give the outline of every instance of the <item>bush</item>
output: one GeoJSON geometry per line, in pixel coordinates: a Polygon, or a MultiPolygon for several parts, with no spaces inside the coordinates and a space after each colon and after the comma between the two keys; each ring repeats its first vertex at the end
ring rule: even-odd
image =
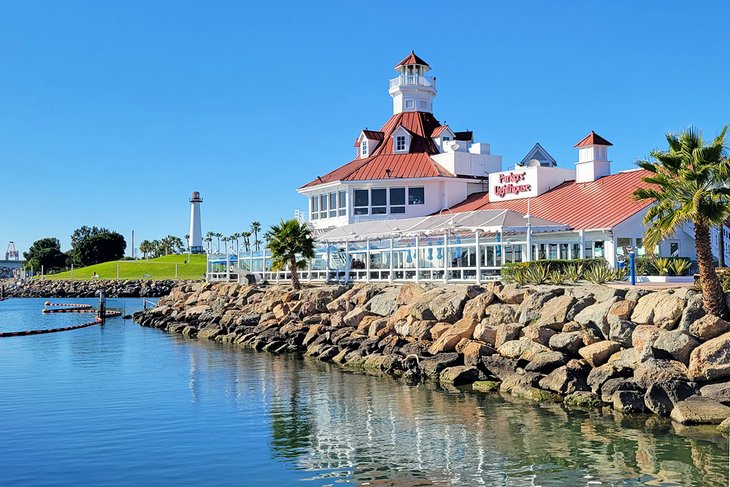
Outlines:
{"type": "Polygon", "coordinates": [[[528,267],[525,271],[525,275],[527,282],[531,284],[536,285],[542,284],[546,282],[550,276],[550,271],[547,266],[542,263],[538,263],[537,265],[528,267]]]}
{"type": "Polygon", "coordinates": [[[549,278],[554,272],[558,272],[566,279],[572,282],[579,280],[584,273],[595,267],[606,267],[607,263],[605,259],[601,258],[596,258],[592,259],[556,260],[541,260],[529,262],[506,263],[501,270],[501,276],[504,281],[521,283],[517,281],[524,278],[529,269],[536,267],[544,268],[549,278]]]}
{"type": "Polygon", "coordinates": [[[614,272],[606,265],[602,266],[595,266],[588,270],[585,274],[585,278],[592,283],[597,284],[602,284],[611,280],[614,278],[614,272]]]}

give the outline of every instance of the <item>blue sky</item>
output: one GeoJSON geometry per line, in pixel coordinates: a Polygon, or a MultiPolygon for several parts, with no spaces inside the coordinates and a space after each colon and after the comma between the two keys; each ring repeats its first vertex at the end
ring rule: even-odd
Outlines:
{"type": "Polygon", "coordinates": [[[694,124],[711,136],[730,121],[730,6],[725,2],[467,2],[455,6],[442,2],[348,2],[104,1],[0,1],[0,182],[4,196],[0,212],[0,254],[11,239],[24,251],[37,238],[57,236],[67,250],[73,229],[85,224],[108,227],[139,240],[187,233],[190,192],[196,189],[203,194],[203,229],[227,234],[245,230],[253,219],[266,226],[307,206],[294,189],[354,157],[353,139],[363,127],[379,128],[392,113],[386,85],[395,65],[413,49],[433,67],[439,90],[434,109],[436,117],[458,130],[474,130],[476,140],[491,143],[492,152],[504,156],[504,167],[517,163],[538,140],[566,168],[578,158],[573,145],[593,129],[615,144],[610,153],[614,171],[625,169],[663,143],[663,134],[694,124]]]}

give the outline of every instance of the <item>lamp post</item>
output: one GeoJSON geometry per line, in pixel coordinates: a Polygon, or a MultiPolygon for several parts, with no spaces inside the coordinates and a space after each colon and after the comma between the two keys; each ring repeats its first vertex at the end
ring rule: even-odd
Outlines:
{"type": "Polygon", "coordinates": [[[632,286],[636,285],[636,275],[635,256],[635,252],[633,248],[629,251],[630,278],[630,283],[632,286]]]}

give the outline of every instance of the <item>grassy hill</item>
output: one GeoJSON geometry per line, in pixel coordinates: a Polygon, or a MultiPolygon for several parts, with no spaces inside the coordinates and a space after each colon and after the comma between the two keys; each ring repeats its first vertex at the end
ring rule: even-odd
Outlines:
{"type": "Polygon", "coordinates": [[[182,255],[169,255],[153,259],[139,260],[133,261],[129,260],[111,261],[60,273],[45,276],[45,278],[57,280],[66,279],[91,279],[95,272],[102,279],[196,279],[203,279],[206,269],[206,255],[191,255],[189,262],[187,253],[182,255]]]}

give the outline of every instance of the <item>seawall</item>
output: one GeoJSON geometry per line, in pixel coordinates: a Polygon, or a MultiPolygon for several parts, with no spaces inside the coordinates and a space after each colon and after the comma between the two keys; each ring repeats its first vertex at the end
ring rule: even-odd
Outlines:
{"type": "Polygon", "coordinates": [[[483,392],[501,393],[541,402],[563,402],[567,408],[592,408],[609,407],[626,414],[650,413],[670,417],[678,424],[719,424],[727,431],[730,407],[730,323],[704,313],[699,292],[688,289],[659,291],[623,290],[594,285],[521,287],[491,283],[485,286],[408,284],[400,286],[387,285],[323,286],[294,290],[288,286],[257,287],[234,284],[179,284],[153,308],[134,314],[137,323],[194,338],[237,344],[273,353],[301,353],[344,366],[368,369],[396,376],[413,383],[423,380],[437,381],[446,387],[459,386],[483,392]]]}
{"type": "Polygon", "coordinates": [[[168,295],[176,285],[189,285],[193,281],[159,280],[55,280],[33,279],[20,282],[7,282],[4,286],[5,295],[9,297],[94,297],[98,295],[99,291],[103,290],[107,297],[160,297],[168,295]]]}

